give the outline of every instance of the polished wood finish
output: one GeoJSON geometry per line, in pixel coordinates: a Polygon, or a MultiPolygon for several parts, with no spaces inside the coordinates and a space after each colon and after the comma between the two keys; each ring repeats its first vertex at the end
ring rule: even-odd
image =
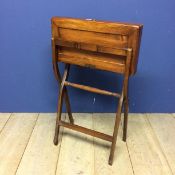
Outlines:
{"type": "MultiPolygon", "coordinates": [[[[115,47],[122,49],[128,48],[132,48],[133,50],[130,70],[130,74],[133,75],[136,71],[139,51],[140,41],[142,32],[142,28],[143,26],[139,24],[134,24],[114,22],[99,21],[93,20],[86,20],[70,18],[54,17],[52,19],[52,36],[54,39],[58,38],[62,40],[70,42],[74,42],[75,49],[77,47],[84,49],[85,46],[86,50],[90,50],[100,44],[100,46],[108,47],[110,53],[110,48],[117,48],[115,47]]],[[[121,54],[116,51],[115,53],[116,55],[121,54]]],[[[98,52],[98,49],[95,50],[98,52]]]]}
{"type": "Polygon", "coordinates": [[[61,119],[62,108],[63,102],[63,97],[65,92],[65,88],[64,84],[66,80],[68,77],[70,65],[66,64],[65,67],[65,69],[62,81],[60,88],[59,96],[58,105],[58,110],[56,122],[55,132],[54,143],[56,146],[58,143],[58,139],[59,129],[60,127],[59,122],[61,119]]]}
{"type": "MultiPolygon", "coordinates": [[[[61,85],[61,76],[58,68],[57,59],[58,49],[56,47],[55,41],[52,37],[52,60],[53,68],[56,80],[58,81],[59,85],[61,85]]],[[[70,122],[72,123],[74,122],[73,119],[72,115],[71,110],[69,99],[68,94],[66,87],[65,86],[65,91],[64,95],[65,99],[66,107],[69,117],[70,122]]]]}
{"type": "Polygon", "coordinates": [[[86,128],[78,125],[73,124],[69,124],[69,123],[63,121],[59,121],[59,125],[62,126],[63,126],[70,129],[77,131],[93,136],[97,137],[104,140],[112,142],[113,138],[112,136],[96,131],[95,131],[91,129],[86,128]]]}
{"type": "Polygon", "coordinates": [[[120,97],[120,94],[112,92],[106,91],[107,90],[103,90],[96,88],[82,85],[69,82],[65,81],[65,85],[68,86],[70,86],[84,90],[95,93],[99,93],[100,94],[112,96],[116,97],[120,97]]]}
{"type": "MultiPolygon", "coordinates": [[[[126,69],[124,77],[123,84],[122,94],[119,100],[118,109],[117,108],[116,119],[114,129],[113,135],[113,139],[112,143],[111,148],[109,159],[109,164],[112,165],[113,161],[114,154],[116,142],[117,141],[117,137],[119,125],[121,118],[122,107],[124,98],[127,99],[128,99],[127,92],[128,85],[129,71],[131,60],[132,49],[128,51],[128,53],[126,63],[126,69]]],[[[122,138],[125,138],[125,134],[126,134],[127,127],[125,125],[123,133],[124,137],[122,138]]],[[[125,116],[129,114],[127,113],[125,113],[127,111],[124,111],[124,113],[125,116]]]]}
{"type": "Polygon", "coordinates": [[[75,49],[64,48],[66,49],[60,48],[63,49],[58,55],[58,61],[70,64],[74,64],[76,65],[83,66],[91,68],[95,68],[101,70],[105,70],[114,72],[119,73],[124,73],[125,69],[125,63],[124,65],[125,60],[121,57],[117,57],[113,55],[105,54],[98,53],[98,54],[93,52],[75,49]]]}
{"type": "Polygon", "coordinates": [[[137,67],[139,49],[142,30],[142,25],[135,24],[89,20],[75,19],[71,18],[53,17],[52,20],[52,42],[53,62],[53,66],[56,77],[60,84],[60,89],[58,103],[58,111],[57,115],[55,132],[54,143],[56,146],[58,143],[58,135],[60,126],[66,127],[74,130],[112,142],[109,159],[109,164],[112,165],[116,144],[119,125],[121,118],[122,107],[124,106],[123,140],[126,141],[127,130],[128,112],[129,108],[128,105],[128,88],[129,76],[134,75],[136,71],[137,67]],[[110,95],[119,98],[119,102],[116,114],[116,117],[113,134],[112,136],[79,126],[74,124],[71,112],[67,89],[66,86],[77,88],[88,91],[105,95],[110,95]],[[69,69],[71,64],[102,70],[118,73],[123,75],[123,85],[121,93],[116,93],[87,86],[68,82],[69,69]],[[63,103],[63,97],[65,98],[66,106],[69,116],[70,124],[61,120],[62,107],[63,103]],[[65,64],[65,68],[63,78],[61,79],[57,63],[64,62],[65,64]]]}

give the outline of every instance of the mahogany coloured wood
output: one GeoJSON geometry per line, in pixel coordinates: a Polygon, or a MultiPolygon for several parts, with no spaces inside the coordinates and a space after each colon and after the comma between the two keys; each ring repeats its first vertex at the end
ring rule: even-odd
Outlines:
{"type": "Polygon", "coordinates": [[[128,90],[129,76],[134,75],[136,71],[142,30],[143,26],[139,24],[135,24],[89,20],[58,17],[52,17],[52,44],[53,66],[55,75],[60,84],[60,90],[58,102],[58,108],[55,131],[54,144],[58,145],[58,135],[60,126],[66,127],[86,134],[106,140],[112,142],[109,159],[109,164],[112,165],[120,120],[121,120],[121,116],[122,108],[124,107],[123,141],[126,141],[128,114],[129,109],[128,98],[128,90]],[[114,131],[112,136],[79,126],[74,124],[70,108],[70,104],[67,91],[66,86],[82,89],[88,91],[105,95],[110,95],[119,98],[119,102],[116,114],[116,118],[114,127],[114,131]],[[115,93],[88,86],[81,85],[76,83],[68,82],[69,69],[71,64],[97,69],[123,74],[123,85],[121,93],[115,93]],[[70,124],[61,120],[63,97],[65,98],[66,106],[69,116],[70,124]],[[62,80],[61,78],[58,65],[59,61],[65,63],[65,70],[62,80]]]}
{"type": "MultiPolygon", "coordinates": [[[[77,48],[90,51],[92,50],[98,52],[103,52],[104,49],[106,53],[111,53],[115,55],[121,56],[121,53],[117,51],[117,48],[123,50],[127,48],[132,48],[133,50],[130,69],[130,75],[133,75],[136,71],[141,37],[143,25],[138,24],[134,24],[114,22],[99,21],[93,20],[89,20],[69,18],[57,17],[52,17],[52,37],[56,40],[58,39],[64,42],[69,42],[67,46],[70,47],[72,42],[72,48],[77,48]]],[[[60,53],[64,52],[64,48],[60,48],[60,53]]],[[[58,61],[59,61],[59,56],[57,57],[58,61]]],[[[118,71],[118,73],[124,73],[119,71],[118,71]]],[[[126,52],[125,55],[126,57],[126,52]]]]}

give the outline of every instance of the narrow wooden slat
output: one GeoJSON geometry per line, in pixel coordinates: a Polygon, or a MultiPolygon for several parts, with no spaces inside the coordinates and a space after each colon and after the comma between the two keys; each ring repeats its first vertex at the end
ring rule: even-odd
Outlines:
{"type": "Polygon", "coordinates": [[[11,114],[9,113],[0,113],[0,134],[4,126],[9,119],[11,114]]]}
{"type": "Polygon", "coordinates": [[[17,169],[18,165],[20,161],[29,139],[35,125],[38,115],[39,114],[12,114],[8,122],[3,130],[0,135],[0,174],[5,175],[14,175],[17,169]]]}
{"type": "MultiPolygon", "coordinates": [[[[95,170],[94,175],[133,175],[131,164],[127,150],[126,143],[122,141],[122,129],[123,128],[119,127],[118,142],[117,140],[116,148],[113,165],[109,166],[107,162],[109,157],[110,149],[111,144],[102,140],[101,140],[94,138],[95,156],[95,165],[94,163],[95,170]]],[[[94,129],[112,135],[115,121],[115,114],[110,114],[108,113],[104,114],[95,113],[97,114],[93,114],[94,125],[94,129]]]]}
{"type": "MultiPolygon", "coordinates": [[[[57,171],[56,175],[75,175],[73,174],[82,175],[94,175],[94,154],[93,141],[93,137],[68,129],[64,128],[63,136],[61,145],[60,154],[57,167],[57,171]]],[[[93,125],[92,120],[92,114],[86,114],[82,113],[84,114],[73,114],[75,120],[74,120],[76,124],[80,124],[84,126],[92,129],[93,125]]]]}
{"type": "Polygon", "coordinates": [[[83,85],[73,83],[65,81],[65,85],[68,86],[74,87],[77,88],[88,91],[95,93],[99,93],[100,94],[112,96],[116,97],[120,97],[120,94],[111,92],[104,90],[103,90],[96,88],[83,85]]]}
{"type": "Polygon", "coordinates": [[[16,175],[55,175],[57,161],[58,159],[61,142],[61,140],[62,132],[61,132],[58,146],[55,146],[53,143],[54,128],[55,126],[56,114],[50,114],[46,113],[48,114],[40,114],[38,120],[34,129],[27,147],[17,171],[16,175]]]}
{"type": "Polygon", "coordinates": [[[156,135],[166,157],[171,168],[173,172],[174,175],[175,173],[175,119],[172,115],[168,114],[148,114],[148,118],[151,125],[156,135]]]}
{"type": "Polygon", "coordinates": [[[112,136],[99,132],[93,130],[77,125],[70,124],[66,122],[62,121],[59,122],[60,125],[73,130],[77,131],[93,136],[97,137],[104,140],[109,141],[111,142],[112,140],[112,136]]]}
{"type": "Polygon", "coordinates": [[[128,134],[127,141],[127,145],[130,157],[131,157],[132,164],[135,175],[164,175],[164,174],[168,175],[172,175],[171,169],[170,169],[162,150],[160,146],[156,136],[151,127],[145,115],[143,114],[130,114],[129,117],[128,134]]]}

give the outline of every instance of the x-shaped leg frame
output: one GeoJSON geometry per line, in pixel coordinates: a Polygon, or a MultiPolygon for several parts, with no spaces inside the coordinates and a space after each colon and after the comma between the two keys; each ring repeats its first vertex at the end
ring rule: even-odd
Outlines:
{"type": "MultiPolygon", "coordinates": [[[[61,75],[59,70],[57,62],[58,50],[57,46],[55,45],[55,41],[53,37],[52,40],[52,60],[54,73],[59,85],[60,85],[60,89],[61,89],[61,85],[62,81],[61,75]]],[[[64,90],[65,91],[64,96],[66,105],[66,109],[69,117],[70,123],[72,123],[73,125],[74,122],[71,110],[69,98],[66,86],[64,90]]]]}
{"type": "Polygon", "coordinates": [[[62,108],[63,102],[63,98],[65,95],[65,100],[68,112],[69,116],[70,123],[72,124],[74,123],[71,111],[70,110],[70,105],[68,96],[67,91],[65,84],[66,79],[67,80],[69,73],[70,65],[68,64],[65,65],[65,69],[64,73],[60,87],[58,102],[58,108],[57,112],[58,111],[56,120],[55,135],[54,140],[54,144],[57,145],[58,143],[59,127],[60,129],[59,122],[60,121],[61,121],[62,108]]]}
{"type": "MultiPolygon", "coordinates": [[[[59,94],[58,103],[58,110],[56,122],[55,133],[54,140],[54,144],[57,145],[58,143],[59,128],[62,126],[93,136],[112,142],[111,147],[109,159],[108,163],[110,164],[108,165],[112,165],[114,156],[115,149],[117,138],[118,130],[121,118],[122,108],[124,105],[124,112],[123,133],[123,141],[126,141],[127,130],[128,112],[129,108],[128,107],[128,87],[129,75],[130,65],[131,59],[132,49],[127,49],[127,57],[125,66],[125,70],[123,84],[122,91],[121,95],[116,93],[111,93],[107,91],[80,85],[67,82],[68,77],[70,65],[69,64],[65,64],[65,68],[63,77],[61,83],[59,94]],[[67,85],[82,89],[107,95],[111,95],[114,96],[119,97],[119,101],[117,110],[113,134],[112,136],[101,133],[100,132],[85,128],[74,124],[70,109],[70,105],[67,92],[66,85],[67,85]],[[61,120],[62,107],[63,103],[63,97],[65,97],[65,100],[69,116],[70,122],[70,123],[65,122],[61,120]]],[[[54,68],[58,70],[58,67],[54,68]]],[[[59,70],[56,71],[59,72],[59,70]]],[[[58,78],[61,79],[61,78],[62,77],[58,78]]]]}

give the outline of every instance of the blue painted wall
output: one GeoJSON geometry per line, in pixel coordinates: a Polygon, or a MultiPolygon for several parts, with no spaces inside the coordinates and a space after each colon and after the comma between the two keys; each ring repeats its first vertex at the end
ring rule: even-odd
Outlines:
{"type": "MultiPolygon", "coordinates": [[[[144,1],[134,0],[112,0],[108,1],[104,0],[78,0],[74,1],[68,0],[55,0],[49,1],[41,0],[33,1],[35,0],[26,1],[20,0],[16,1],[12,0],[1,0],[0,3],[0,112],[51,112],[56,111],[56,100],[58,87],[53,75],[51,62],[50,27],[50,18],[53,16],[66,16],[86,18],[94,18],[96,19],[143,23],[144,27],[137,75],[131,78],[130,83],[130,112],[175,112],[175,21],[175,0],[144,1]]],[[[85,92],[74,89],[70,89],[71,100],[73,111],[80,112],[114,112],[116,109],[115,99],[85,92]]],[[[116,87],[120,82],[121,78],[111,73],[106,73],[99,71],[91,70],[72,67],[71,72],[72,76],[69,78],[73,81],[92,84],[97,87],[101,87],[110,90],[116,91],[116,87]]]]}

